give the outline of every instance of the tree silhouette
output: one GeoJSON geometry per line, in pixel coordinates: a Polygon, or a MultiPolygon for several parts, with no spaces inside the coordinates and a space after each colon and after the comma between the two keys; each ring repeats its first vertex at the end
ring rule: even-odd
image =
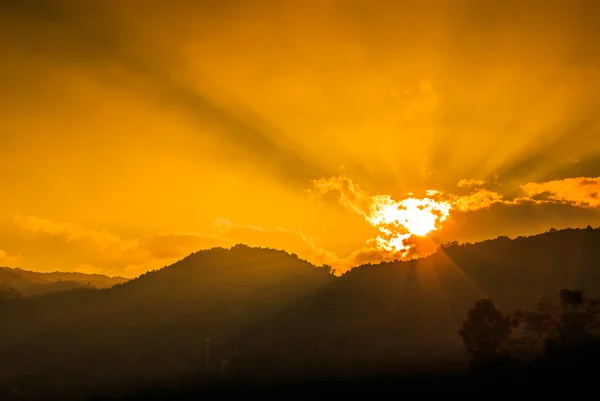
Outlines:
{"type": "Polygon", "coordinates": [[[549,298],[545,297],[534,304],[534,309],[525,311],[517,310],[515,314],[515,319],[513,322],[513,327],[515,327],[519,324],[523,324],[525,329],[535,334],[536,336],[542,343],[546,341],[550,335],[556,331],[557,326],[559,323],[559,319],[556,315],[553,304],[549,298]]]}
{"type": "Polygon", "coordinates": [[[490,361],[498,358],[501,345],[506,341],[512,330],[510,318],[497,309],[491,299],[482,299],[476,303],[475,307],[468,312],[467,319],[462,328],[459,332],[466,346],[468,352],[472,354],[476,361],[490,361]]]}
{"type": "Polygon", "coordinates": [[[583,291],[574,291],[566,289],[561,289],[559,294],[564,311],[558,326],[560,337],[561,347],[581,347],[593,337],[592,330],[598,327],[598,316],[600,311],[595,300],[589,301],[585,300],[583,296],[583,291]]]}
{"type": "Polygon", "coordinates": [[[583,296],[583,291],[575,291],[564,288],[560,290],[559,295],[561,300],[561,304],[565,310],[566,313],[569,310],[577,309],[582,305],[584,301],[583,296]]]}
{"type": "Polygon", "coordinates": [[[516,311],[514,325],[523,324],[524,329],[536,335],[543,345],[546,353],[549,351],[554,353],[559,352],[563,353],[586,345],[593,337],[592,331],[599,326],[600,304],[599,300],[584,300],[583,291],[575,291],[564,288],[559,291],[560,307],[554,307],[548,298],[543,298],[535,304],[533,309],[528,311],[516,311]]]}

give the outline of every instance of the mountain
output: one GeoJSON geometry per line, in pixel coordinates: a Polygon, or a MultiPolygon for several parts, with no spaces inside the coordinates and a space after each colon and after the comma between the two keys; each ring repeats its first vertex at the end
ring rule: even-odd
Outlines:
{"type": "Polygon", "coordinates": [[[110,288],[116,284],[125,283],[128,279],[121,277],[110,277],[98,274],[70,273],[59,272],[43,273],[29,271],[16,268],[0,267],[0,284],[11,287],[23,295],[27,297],[80,288],[99,288],[97,289],[110,288]]]}
{"type": "Polygon", "coordinates": [[[464,368],[469,361],[458,333],[468,311],[478,299],[489,297],[505,312],[527,307],[544,295],[556,300],[562,287],[584,290],[590,298],[600,294],[600,229],[553,231],[534,236],[511,239],[503,237],[474,244],[451,244],[423,259],[359,266],[336,278],[327,266],[317,267],[285,252],[244,246],[199,251],[174,264],[105,290],[84,288],[0,303],[0,373],[6,372],[7,384],[29,396],[54,394],[64,398],[68,394],[86,395],[152,386],[175,386],[190,380],[195,384],[208,380],[211,374],[257,381],[364,375],[386,372],[452,367],[464,368]]]}
{"type": "Polygon", "coordinates": [[[195,253],[168,267],[147,273],[131,281],[103,290],[80,289],[30,298],[11,305],[0,305],[0,321],[11,321],[0,333],[0,366],[13,375],[10,383],[35,395],[101,386],[108,388],[177,379],[202,369],[206,363],[205,340],[211,336],[214,359],[209,363],[217,368],[220,359],[230,359],[242,336],[255,325],[260,324],[305,297],[328,285],[335,278],[328,267],[318,268],[285,252],[239,245],[228,249],[216,248],[195,253]]]}
{"type": "Polygon", "coordinates": [[[1,283],[0,284],[0,301],[5,300],[15,300],[20,299],[24,296],[22,294],[13,288],[1,283]]]}
{"type": "Polygon", "coordinates": [[[277,355],[277,360],[269,362],[278,375],[289,367],[295,376],[302,366],[308,373],[339,372],[358,374],[395,368],[426,369],[465,366],[467,356],[458,333],[468,311],[480,298],[491,298],[501,310],[509,313],[518,308],[527,308],[542,297],[558,300],[559,290],[564,287],[580,289],[593,298],[600,295],[600,229],[554,231],[535,236],[512,239],[503,237],[474,244],[453,245],[441,248],[434,254],[422,259],[358,266],[343,275],[321,292],[288,310],[248,340],[247,346],[264,355],[277,355]]]}

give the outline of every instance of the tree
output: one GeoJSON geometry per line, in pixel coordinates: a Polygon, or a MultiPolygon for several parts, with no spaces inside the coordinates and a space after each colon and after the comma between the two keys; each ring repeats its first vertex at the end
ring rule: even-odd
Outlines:
{"type": "Polygon", "coordinates": [[[590,339],[592,335],[592,330],[598,327],[598,316],[600,311],[595,300],[587,301],[583,296],[583,291],[574,291],[566,289],[561,289],[559,294],[564,311],[559,326],[560,338],[562,346],[577,347],[582,345],[590,339]]]}
{"type": "Polygon", "coordinates": [[[468,312],[467,319],[459,332],[466,346],[468,352],[472,354],[476,361],[489,361],[497,359],[500,355],[500,349],[512,331],[511,319],[496,308],[491,299],[482,299],[476,303],[475,307],[468,312]]]}
{"type": "Polygon", "coordinates": [[[524,311],[516,311],[513,323],[513,327],[515,327],[519,324],[523,324],[525,329],[535,334],[538,339],[542,342],[545,342],[551,334],[555,332],[559,322],[559,320],[555,313],[551,300],[548,298],[544,297],[534,304],[534,308],[532,310],[524,311]]]}
{"type": "Polygon", "coordinates": [[[599,326],[598,316],[600,315],[600,300],[584,300],[583,291],[575,291],[563,288],[559,291],[560,307],[554,307],[548,298],[543,298],[535,304],[533,309],[528,311],[516,311],[513,325],[523,324],[524,329],[535,334],[544,346],[550,346],[554,349],[569,347],[579,347],[589,340],[593,330],[599,326]]]}
{"type": "Polygon", "coordinates": [[[583,291],[575,291],[564,288],[559,291],[561,303],[566,312],[571,309],[577,310],[584,302],[583,295],[583,291]]]}

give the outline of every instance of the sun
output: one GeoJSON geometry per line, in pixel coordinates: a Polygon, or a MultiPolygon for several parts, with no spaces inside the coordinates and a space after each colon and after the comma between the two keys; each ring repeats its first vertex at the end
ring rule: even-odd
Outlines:
{"type": "Polygon", "coordinates": [[[320,195],[333,191],[339,191],[339,202],[348,209],[364,217],[366,221],[379,231],[377,237],[368,240],[368,245],[390,254],[394,257],[406,257],[413,246],[410,240],[411,236],[426,236],[433,231],[439,230],[456,204],[456,199],[445,194],[441,191],[432,189],[426,190],[423,197],[417,197],[412,193],[408,193],[409,197],[399,200],[395,200],[389,195],[372,195],[362,189],[347,177],[341,175],[327,179],[313,180],[314,191],[320,195]]]}
{"type": "Polygon", "coordinates": [[[378,244],[386,249],[401,251],[406,250],[404,240],[412,235],[424,236],[438,228],[439,224],[445,220],[451,211],[451,204],[444,201],[437,201],[429,197],[417,198],[412,197],[397,201],[386,195],[380,195],[373,198],[370,213],[367,219],[371,224],[379,229],[381,233],[377,240],[378,244]]]}
{"type": "Polygon", "coordinates": [[[433,211],[431,207],[427,207],[428,205],[420,200],[416,199],[407,199],[403,206],[405,208],[401,214],[402,219],[402,223],[408,230],[412,234],[422,236],[436,229],[436,221],[438,220],[438,216],[433,211]]]}

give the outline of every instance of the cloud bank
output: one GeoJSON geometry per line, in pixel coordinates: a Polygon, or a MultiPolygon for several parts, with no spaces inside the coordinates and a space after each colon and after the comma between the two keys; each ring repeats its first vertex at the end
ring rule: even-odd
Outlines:
{"type": "MultiPolygon", "coordinates": [[[[253,226],[237,225],[226,219],[218,219],[209,233],[163,233],[133,238],[125,238],[105,230],[87,229],[73,224],[30,216],[24,217],[16,216],[15,221],[20,231],[34,237],[39,246],[53,247],[63,258],[62,271],[76,271],[133,277],[150,270],[156,269],[175,262],[195,251],[216,247],[230,247],[238,243],[243,243],[250,246],[265,247],[286,250],[319,265],[325,264],[337,260],[336,255],[319,248],[306,236],[300,232],[281,228],[269,230],[253,226]]],[[[9,258],[5,251],[0,250],[0,262],[15,266],[24,259],[9,258]]],[[[37,270],[45,268],[38,265],[37,270]]]]}
{"type": "MultiPolygon", "coordinates": [[[[412,194],[406,198],[395,200],[389,195],[369,194],[346,176],[339,176],[326,179],[313,180],[313,188],[308,192],[320,200],[332,192],[337,194],[337,201],[349,211],[361,215],[369,223],[379,229],[380,233],[377,237],[368,239],[364,248],[356,251],[346,259],[347,264],[395,259],[403,259],[421,256],[431,252],[444,240],[454,240],[461,237],[461,233],[451,229],[461,220],[465,232],[464,220],[474,222],[485,229],[485,222],[478,221],[478,216],[492,213],[501,214],[506,210],[526,222],[528,218],[521,212],[534,208],[548,211],[553,210],[553,214],[562,209],[565,215],[571,215],[575,212],[586,212],[591,217],[598,217],[600,178],[590,178],[582,177],[539,183],[530,182],[519,187],[525,192],[519,197],[507,198],[501,193],[486,189],[484,180],[463,179],[458,182],[457,188],[469,188],[468,194],[460,195],[434,190],[426,190],[422,197],[416,197],[412,194]],[[450,225],[449,231],[444,225],[448,219],[450,225]],[[448,236],[449,232],[457,236],[453,238],[448,236]]],[[[549,218],[545,225],[553,223],[549,218]]],[[[490,238],[484,236],[478,240],[490,238]]]]}
{"type": "Polygon", "coordinates": [[[236,224],[227,219],[217,219],[210,230],[202,232],[162,233],[128,238],[106,230],[85,228],[74,224],[31,216],[14,216],[15,227],[27,238],[26,244],[36,244],[36,253],[26,246],[23,251],[15,252],[0,249],[0,264],[11,266],[23,266],[44,271],[44,260],[59,270],[116,275],[131,277],[175,262],[195,251],[215,247],[229,247],[238,243],[285,250],[318,265],[329,264],[340,274],[357,265],[424,256],[435,251],[442,243],[450,241],[476,241],[503,235],[529,235],[548,230],[552,227],[561,228],[600,224],[600,177],[581,177],[537,183],[531,182],[522,185],[520,196],[509,198],[500,193],[486,188],[479,181],[465,180],[456,189],[468,188],[468,193],[460,195],[434,190],[426,190],[421,195],[409,194],[404,198],[395,199],[385,194],[372,194],[348,177],[342,175],[325,179],[314,180],[311,188],[306,191],[312,201],[332,206],[339,203],[346,212],[363,217],[366,224],[374,228],[376,235],[365,239],[363,245],[346,254],[336,253],[304,232],[279,227],[267,229],[259,226],[236,224]]]}

